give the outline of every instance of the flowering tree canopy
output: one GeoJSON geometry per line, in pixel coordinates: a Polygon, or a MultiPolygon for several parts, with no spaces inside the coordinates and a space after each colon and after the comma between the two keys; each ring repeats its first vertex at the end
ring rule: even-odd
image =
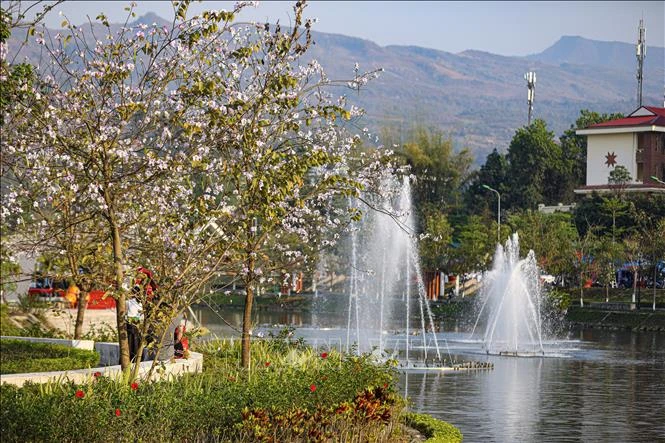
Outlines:
{"type": "Polygon", "coordinates": [[[12,179],[7,200],[3,199],[2,216],[17,234],[45,248],[66,250],[62,241],[46,242],[67,231],[71,245],[97,245],[93,254],[100,263],[100,278],[116,301],[122,367],[129,365],[125,326],[125,303],[131,275],[128,270],[143,266],[155,271],[159,286],[157,302],[140,293],[143,303],[157,303],[159,315],[152,319],[164,324],[200,295],[205,284],[223,271],[238,276],[247,288],[243,332],[243,365],[249,365],[250,316],[255,287],[271,277],[273,271],[304,263],[309,253],[334,243],[336,231],[359,212],[335,203],[369,185],[386,162],[382,152],[358,152],[358,138],[344,129],[342,122],[359,117],[361,111],[332,94],[334,86],[361,88],[377,73],[358,74],[349,81],[330,81],[317,61],[301,61],[311,43],[311,20],[303,18],[304,2],[295,3],[293,27],[285,31],[276,25],[233,22],[236,14],[246,5],[238,4],[233,11],[209,11],[187,19],[187,2],[177,3],[172,27],[131,23],[132,8],[125,24],[115,30],[101,13],[86,29],[64,22],[67,33],[35,32],[48,63],[40,64],[30,100],[18,100],[2,111],[16,129],[2,141],[3,163],[12,179]]]}

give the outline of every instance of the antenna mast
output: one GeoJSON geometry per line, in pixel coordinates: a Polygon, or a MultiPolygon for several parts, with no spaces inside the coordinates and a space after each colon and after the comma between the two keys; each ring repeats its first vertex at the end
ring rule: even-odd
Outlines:
{"type": "Polygon", "coordinates": [[[646,46],[645,35],[646,31],[644,27],[644,20],[640,18],[640,22],[638,30],[639,34],[638,38],[638,42],[636,46],[637,68],[637,78],[638,84],[637,95],[638,107],[642,106],[643,73],[643,68],[644,60],[646,53],[646,46]]]}
{"type": "Polygon", "coordinates": [[[533,103],[535,98],[535,93],[536,73],[530,71],[525,74],[523,78],[527,81],[528,95],[527,93],[528,109],[528,126],[531,122],[533,107],[533,103]]]}

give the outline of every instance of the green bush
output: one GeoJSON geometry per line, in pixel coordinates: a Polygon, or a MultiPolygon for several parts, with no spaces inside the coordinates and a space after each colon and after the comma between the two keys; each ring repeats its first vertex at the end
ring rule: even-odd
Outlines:
{"type": "Polygon", "coordinates": [[[126,383],[101,377],[83,385],[68,384],[28,385],[21,388],[6,385],[0,386],[0,425],[3,430],[3,442],[27,441],[320,441],[332,433],[337,441],[350,440],[361,432],[371,441],[393,433],[404,403],[394,389],[396,374],[392,367],[374,364],[368,356],[351,356],[332,351],[326,352],[300,348],[300,344],[277,338],[251,344],[252,367],[249,371],[239,367],[239,342],[211,342],[196,347],[196,351],[204,353],[204,373],[188,374],[170,382],[138,383],[134,389],[126,383]],[[286,430],[284,425],[293,421],[299,425],[286,430]]]}
{"type": "Polygon", "coordinates": [[[405,414],[405,421],[407,425],[421,432],[428,438],[425,442],[434,443],[457,443],[462,441],[463,436],[459,429],[448,423],[434,418],[426,414],[412,413],[405,414]]]}
{"type": "Polygon", "coordinates": [[[0,374],[7,374],[72,370],[98,366],[100,357],[98,353],[93,351],[77,349],[65,346],[46,343],[37,343],[19,340],[0,340],[0,374]]]}

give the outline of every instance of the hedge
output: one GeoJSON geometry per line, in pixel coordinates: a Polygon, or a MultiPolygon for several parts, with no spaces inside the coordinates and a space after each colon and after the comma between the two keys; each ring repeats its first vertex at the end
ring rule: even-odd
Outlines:
{"type": "Polygon", "coordinates": [[[100,355],[94,351],[78,349],[56,344],[31,342],[19,340],[12,340],[2,339],[0,343],[0,374],[8,374],[59,371],[81,369],[99,366],[100,355]]]}
{"type": "Polygon", "coordinates": [[[407,425],[421,432],[428,438],[425,442],[429,443],[457,443],[462,442],[463,436],[460,430],[447,422],[436,419],[430,415],[410,412],[405,415],[405,421],[407,425]]]}

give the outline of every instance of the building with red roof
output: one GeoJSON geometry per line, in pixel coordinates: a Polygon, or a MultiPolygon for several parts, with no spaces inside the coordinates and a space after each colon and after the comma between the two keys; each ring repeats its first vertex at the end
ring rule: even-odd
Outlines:
{"type": "Polygon", "coordinates": [[[618,166],[624,166],[630,174],[631,182],[621,187],[628,191],[653,192],[665,192],[665,108],[642,106],[626,117],[592,125],[576,130],[577,135],[587,135],[587,156],[586,185],[574,191],[579,194],[587,194],[595,191],[604,192],[612,189],[617,186],[608,184],[609,173],[618,166]]]}

